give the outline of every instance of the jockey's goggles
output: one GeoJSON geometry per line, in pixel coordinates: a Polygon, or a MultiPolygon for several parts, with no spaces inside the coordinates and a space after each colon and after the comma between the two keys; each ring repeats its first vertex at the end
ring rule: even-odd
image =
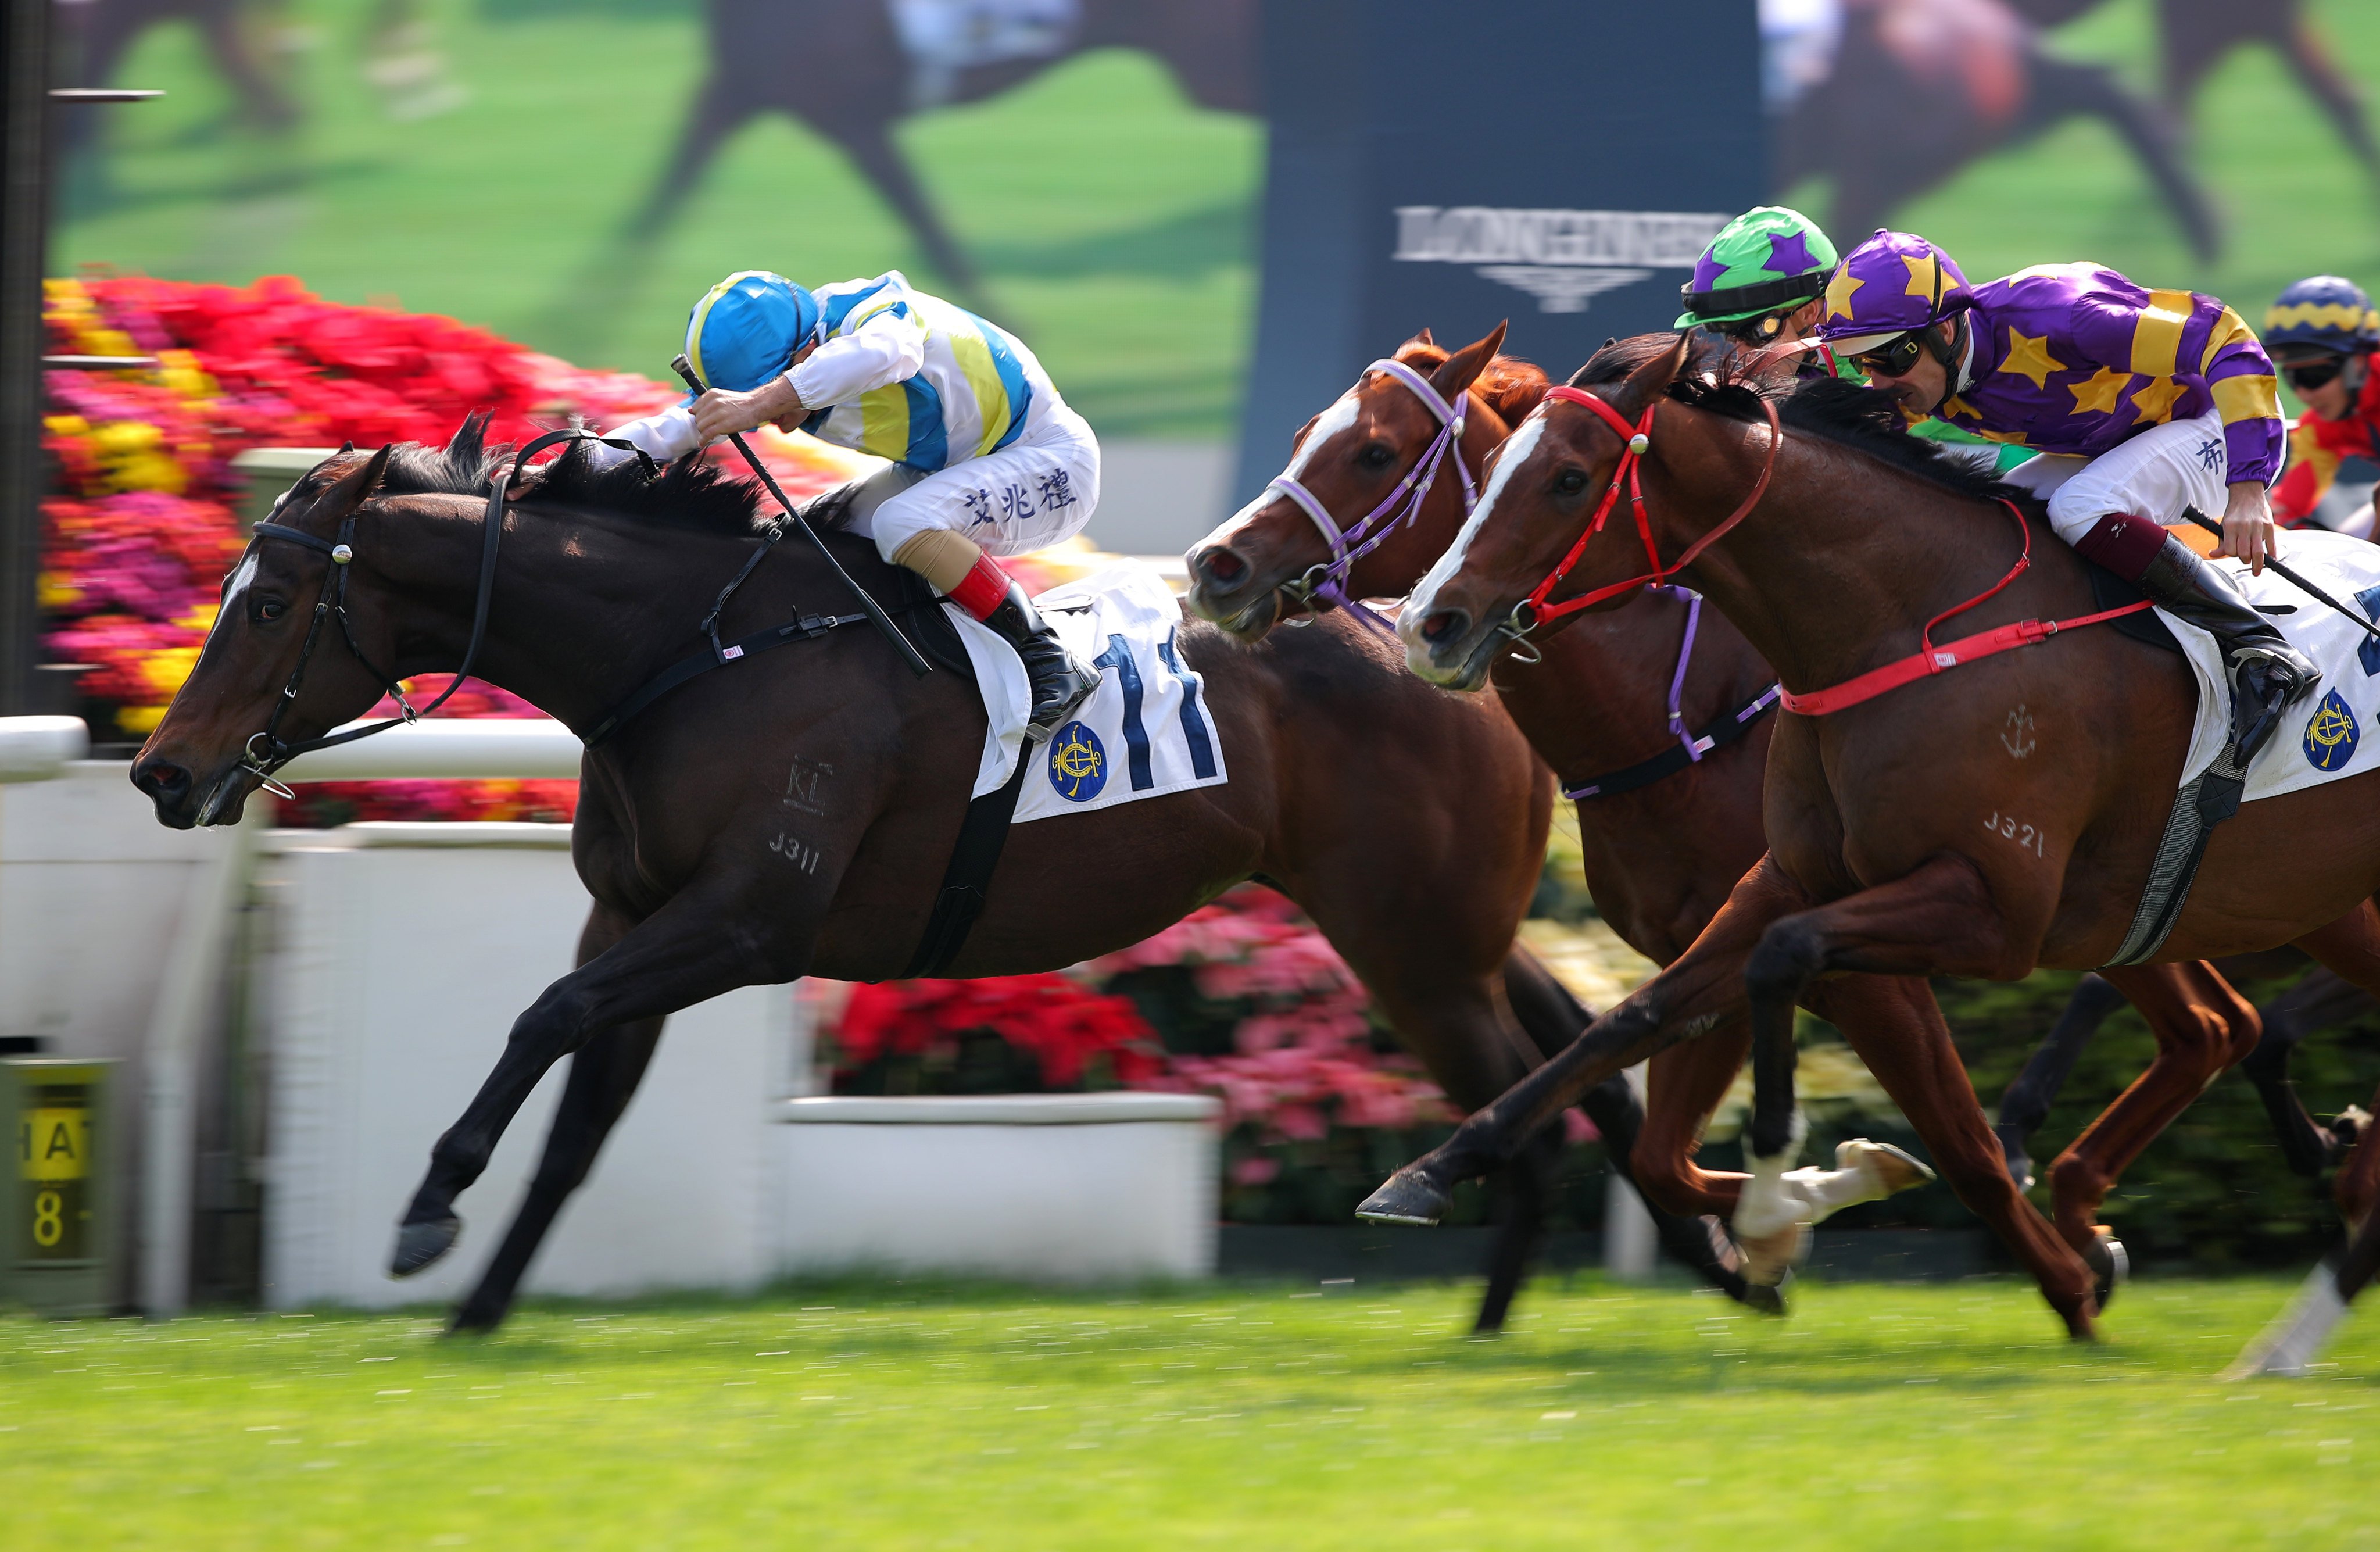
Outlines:
{"type": "Polygon", "coordinates": [[[1772,343],[1782,331],[1786,318],[1791,309],[1748,318],[1703,324],[1703,327],[1738,343],[1755,346],[1772,343]]]}
{"type": "Polygon", "coordinates": [[[2345,369],[2345,357],[2331,356],[2324,358],[2282,366],[2282,376],[2293,389],[2301,393],[2319,390],[2336,380],[2345,369]]]}
{"type": "Polygon", "coordinates": [[[1925,332],[1921,330],[1904,333],[1881,346],[1847,356],[1847,359],[1867,375],[1898,378],[1906,375],[1914,369],[1925,351],[1925,332]]]}

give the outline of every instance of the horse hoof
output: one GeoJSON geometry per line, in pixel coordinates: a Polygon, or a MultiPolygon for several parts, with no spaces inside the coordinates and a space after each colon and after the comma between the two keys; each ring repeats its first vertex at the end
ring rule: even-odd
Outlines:
{"type": "Polygon", "coordinates": [[[480,1336],[493,1332],[504,1321],[506,1312],[502,1309],[487,1309],[475,1304],[465,1304],[453,1314],[443,1334],[447,1337],[480,1336]]]}
{"type": "Polygon", "coordinates": [[[1809,1255],[1812,1244],[1811,1225],[1794,1222],[1767,1235],[1745,1235],[1738,1231],[1738,1243],[1744,1255],[1744,1277],[1754,1288],[1780,1286],[1809,1255]]]}
{"type": "Polygon", "coordinates": [[[1397,1172],[1356,1208],[1356,1217],[1362,1221],[1418,1226],[1435,1226],[1439,1223],[1450,1205],[1448,1194],[1433,1184],[1417,1170],[1409,1168],[1397,1172]]]}
{"type": "Polygon", "coordinates": [[[2097,1226],[2092,1248],[2084,1253],[2083,1258],[2095,1276],[2095,1296],[2098,1312],[2104,1315],[2117,1289],[2129,1280],[2129,1255],[2124,1245],[2107,1226],[2097,1226]]]}
{"type": "Polygon", "coordinates": [[[451,1215],[438,1219],[400,1225],[389,1267],[390,1276],[400,1279],[413,1276],[442,1258],[457,1242],[462,1225],[460,1218],[451,1215]]]}
{"type": "Polygon", "coordinates": [[[1783,1284],[1749,1283],[1745,1286],[1741,1301],[1746,1307],[1758,1313],[1782,1318],[1791,1313],[1785,1295],[1783,1284]]]}
{"type": "Polygon", "coordinates": [[[1876,1180],[1888,1196],[1936,1180],[1936,1172],[1905,1150],[1889,1144],[1863,1138],[1850,1140],[1837,1146],[1837,1165],[1839,1169],[1859,1168],[1876,1180]]]}

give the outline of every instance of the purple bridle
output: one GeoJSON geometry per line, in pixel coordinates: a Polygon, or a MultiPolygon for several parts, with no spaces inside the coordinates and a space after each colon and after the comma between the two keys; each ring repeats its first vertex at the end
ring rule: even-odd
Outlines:
{"type": "Polygon", "coordinates": [[[1409,526],[1416,517],[1450,452],[1463,486],[1463,514],[1467,520],[1476,503],[1476,488],[1458,446],[1465,423],[1465,394],[1451,406],[1427,379],[1402,362],[1385,358],[1372,362],[1364,373],[1384,372],[1407,386],[1439,420],[1439,431],[1412,468],[1369,514],[1342,531],[1318,499],[1287,472],[1269,482],[1267,493],[1277,491],[1293,503],[1312,520],[1331,548],[1331,559],[1317,564],[1280,590],[1312,612],[1314,600],[1350,609],[1358,619],[1386,632],[1390,627],[1371,611],[1358,607],[1343,588],[1354,564],[1401,527],[1409,526]]]}

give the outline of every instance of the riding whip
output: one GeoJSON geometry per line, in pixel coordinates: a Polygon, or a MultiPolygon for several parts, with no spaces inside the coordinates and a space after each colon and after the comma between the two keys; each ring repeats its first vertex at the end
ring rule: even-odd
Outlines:
{"type": "MultiPolygon", "coordinates": [[[[2268,557],[2265,565],[2304,592],[2358,625],[2376,639],[2380,639],[2380,628],[2358,612],[2338,601],[2276,559],[2268,557]]],[[[2184,508],[2184,516],[2196,526],[2220,536],[2223,530],[2220,524],[2192,505],[2184,508]]]]}
{"type": "MultiPolygon", "coordinates": [[[[808,540],[862,606],[877,627],[905,658],[915,674],[921,677],[931,672],[931,664],[908,639],[878,601],[852,577],[820,537],[795,508],[740,433],[731,433],[726,439],[740,453],[765,489],[780,503],[784,521],[808,540]]],[[[672,361],[673,370],[698,395],[708,390],[693,371],[689,358],[682,353],[672,361]]],[[[750,564],[722,596],[704,627],[716,643],[715,624],[728,596],[750,571],[750,564]]],[[[766,552],[766,546],[754,555],[754,563],[766,552]]]]}

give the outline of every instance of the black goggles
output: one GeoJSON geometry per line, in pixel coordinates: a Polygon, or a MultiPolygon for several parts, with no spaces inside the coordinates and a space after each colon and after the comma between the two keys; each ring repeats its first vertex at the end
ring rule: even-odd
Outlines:
{"type": "Polygon", "coordinates": [[[2333,358],[2325,359],[2287,366],[2282,369],[2284,378],[2293,389],[2301,393],[2321,389],[2336,380],[2344,370],[2344,358],[2333,358]]]}
{"type": "Polygon", "coordinates": [[[1783,312],[1773,312],[1750,318],[1702,325],[1734,342],[1748,345],[1764,345],[1773,342],[1782,331],[1787,314],[1783,312]]]}
{"type": "Polygon", "coordinates": [[[1906,375],[1914,369],[1925,350],[1923,331],[1903,334],[1882,346],[1849,357],[1851,362],[1867,375],[1899,378],[1906,375]]]}

